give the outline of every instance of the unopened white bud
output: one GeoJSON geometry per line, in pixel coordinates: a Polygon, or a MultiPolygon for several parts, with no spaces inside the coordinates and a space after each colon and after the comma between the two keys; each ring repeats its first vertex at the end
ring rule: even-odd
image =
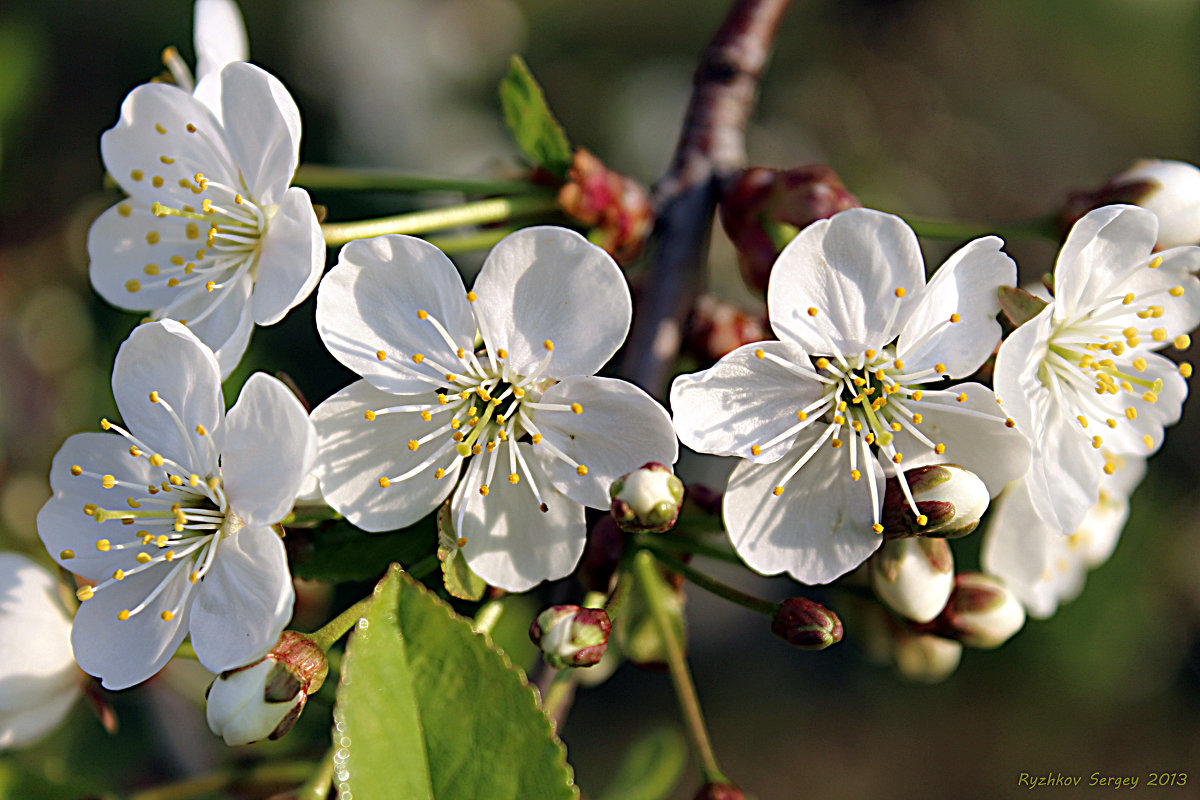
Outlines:
{"type": "Polygon", "coordinates": [[[893,653],[896,670],[907,680],[920,683],[938,683],[950,676],[958,668],[963,647],[959,642],[930,634],[910,634],[904,633],[896,636],[893,653]]]}
{"type": "Polygon", "coordinates": [[[1163,249],[1200,243],[1200,169],[1186,162],[1168,160],[1146,159],[1137,162],[1128,170],[1113,178],[1109,184],[1119,186],[1140,183],[1146,183],[1146,189],[1133,202],[1151,211],[1158,217],[1159,225],[1157,248],[1163,249]]]}
{"type": "Polygon", "coordinates": [[[1013,593],[997,579],[981,573],[964,573],[956,576],[955,588],[943,613],[933,624],[937,633],[953,637],[967,646],[988,649],[998,647],[1023,627],[1026,617],[1024,609],[1013,593]]]}
{"type": "Polygon", "coordinates": [[[298,718],[309,695],[319,689],[329,669],[324,653],[311,638],[292,631],[285,631],[273,650],[261,660],[250,665],[224,672],[214,680],[207,693],[206,716],[210,729],[231,746],[251,743],[267,738],[276,739],[286,734],[298,718]]]}
{"type": "Polygon", "coordinates": [[[656,462],[650,462],[617,479],[610,488],[611,512],[624,531],[666,531],[675,525],[684,496],[684,484],[674,475],[669,466],[656,462]]]}
{"type": "Polygon", "coordinates": [[[583,608],[575,605],[561,605],[550,607],[539,614],[532,624],[529,633],[531,639],[542,651],[545,662],[554,668],[589,667],[599,663],[606,649],[612,626],[607,613],[602,609],[583,608]]]}
{"type": "Polygon", "coordinates": [[[966,535],[976,528],[990,501],[988,489],[981,479],[972,472],[953,464],[915,467],[903,473],[916,508],[914,510],[894,477],[887,479],[883,516],[884,536],[890,538],[909,536],[956,538],[966,535]]]}
{"type": "Polygon", "coordinates": [[[930,622],[944,609],[955,584],[952,555],[949,545],[944,539],[905,538],[886,541],[870,560],[870,574],[872,586],[878,598],[902,616],[919,623],[930,622]]]}

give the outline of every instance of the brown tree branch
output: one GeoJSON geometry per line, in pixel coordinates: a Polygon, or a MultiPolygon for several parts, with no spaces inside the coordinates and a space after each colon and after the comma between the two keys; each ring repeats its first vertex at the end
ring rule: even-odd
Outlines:
{"type": "Polygon", "coordinates": [[[703,54],[693,80],[693,90],[671,167],[655,187],[656,223],[650,246],[651,269],[627,345],[621,373],[653,395],[664,397],[672,364],[682,342],[684,325],[700,288],[713,217],[723,179],[746,164],[745,127],[755,104],[758,82],[770,52],[774,36],[789,0],[737,0],[703,54]]]}

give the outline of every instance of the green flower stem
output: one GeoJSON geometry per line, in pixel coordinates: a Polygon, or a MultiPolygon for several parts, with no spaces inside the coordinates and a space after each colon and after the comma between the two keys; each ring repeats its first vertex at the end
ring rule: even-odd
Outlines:
{"type": "Polygon", "coordinates": [[[504,222],[515,218],[549,213],[559,210],[555,197],[542,195],[521,197],[499,197],[450,206],[364,221],[322,224],[322,230],[327,246],[341,245],[354,239],[387,234],[419,234],[465,226],[504,222]]]}
{"type": "Polygon", "coordinates": [[[546,194],[547,188],[526,181],[498,179],[481,179],[435,176],[426,176],[371,169],[351,169],[322,165],[306,164],[299,167],[293,180],[294,184],[310,189],[340,191],[372,191],[405,193],[420,192],[456,192],[487,195],[494,194],[516,195],[521,194],[546,194]]]}
{"type": "Polygon", "coordinates": [[[1028,220],[998,224],[976,223],[957,221],[923,219],[912,217],[903,217],[919,237],[936,239],[963,240],[989,235],[997,235],[1005,239],[1040,238],[1057,241],[1058,235],[1052,215],[1028,220]]]}
{"type": "Polygon", "coordinates": [[[730,548],[712,544],[696,539],[676,534],[669,534],[665,536],[648,533],[637,534],[635,541],[638,546],[644,546],[667,552],[681,552],[699,555],[739,566],[745,566],[743,561],[730,548]]]}
{"type": "Polygon", "coordinates": [[[140,791],[130,795],[129,800],[185,800],[234,787],[269,789],[280,784],[300,784],[311,776],[313,768],[312,762],[283,762],[263,764],[249,768],[239,767],[229,768],[140,791]]]}
{"type": "Polygon", "coordinates": [[[577,675],[578,669],[567,668],[557,670],[546,691],[543,700],[543,708],[544,712],[554,725],[556,730],[561,728],[564,718],[573,698],[578,679],[577,675]]]}
{"type": "Polygon", "coordinates": [[[370,595],[354,604],[318,630],[308,635],[321,647],[322,651],[329,651],[333,644],[353,628],[366,613],[374,599],[374,595],[370,595]]]}
{"type": "Polygon", "coordinates": [[[408,574],[415,580],[420,581],[436,570],[440,568],[440,561],[435,553],[427,556],[408,568],[408,574]]]}
{"type": "Polygon", "coordinates": [[[704,780],[709,783],[723,783],[727,781],[719,767],[710,741],[697,695],[680,641],[676,636],[665,607],[666,599],[656,575],[655,556],[643,549],[634,556],[634,567],[643,593],[663,643],[671,678],[694,752],[699,762],[704,780]]]}
{"type": "Polygon", "coordinates": [[[308,780],[293,792],[292,797],[296,800],[326,800],[331,792],[334,772],[334,751],[331,747],[326,753],[319,765],[312,773],[308,780]]]}
{"type": "Polygon", "coordinates": [[[712,593],[746,608],[769,617],[773,616],[776,611],[778,604],[749,594],[730,586],[683,562],[668,553],[664,552],[656,545],[648,548],[655,558],[666,567],[683,575],[687,580],[712,593]]]}
{"type": "Polygon", "coordinates": [[[489,635],[499,620],[504,610],[503,603],[497,600],[493,600],[483,605],[478,611],[472,623],[472,627],[477,633],[489,635]]]}

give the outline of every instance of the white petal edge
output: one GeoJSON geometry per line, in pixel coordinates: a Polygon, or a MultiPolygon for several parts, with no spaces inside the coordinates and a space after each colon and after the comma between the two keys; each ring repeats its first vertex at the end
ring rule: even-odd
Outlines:
{"type": "Polygon", "coordinates": [[[231,62],[220,71],[222,118],[230,151],[252,199],[260,205],[278,205],[298,166],[301,125],[299,110],[287,90],[277,78],[258,67],[244,62],[231,62]]]}
{"type": "Polygon", "coordinates": [[[281,320],[287,312],[308,297],[316,286],[324,267],[326,246],[309,195],[302,188],[292,187],[285,192],[283,201],[272,218],[261,241],[253,297],[253,310],[256,324],[271,325],[281,320]]]}

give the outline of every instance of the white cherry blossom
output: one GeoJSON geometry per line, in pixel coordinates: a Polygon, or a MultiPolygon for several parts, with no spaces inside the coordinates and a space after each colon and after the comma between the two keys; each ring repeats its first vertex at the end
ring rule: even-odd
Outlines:
{"type": "MultiPolygon", "coordinates": [[[[677,377],[670,392],[675,425],[682,443],[699,451],[743,458],[729,480],[723,515],[737,553],[754,569],[767,575],[785,570],[804,583],[826,583],[856,567],[880,546],[880,508],[886,476],[920,464],[952,461],[978,474],[993,496],[1026,469],[1029,449],[999,409],[990,390],[978,383],[951,383],[974,373],[999,341],[997,287],[1015,282],[1015,266],[994,236],[975,240],[952,255],[927,285],[916,236],[900,218],[874,210],[852,209],[803,229],[782,252],[773,269],[767,297],[771,324],[780,341],[744,345],[704,372],[677,377]]],[[[905,480],[900,481],[908,503],[915,508],[905,480]]]]}
{"type": "Polygon", "coordinates": [[[88,234],[91,284],[110,303],[130,310],[149,311],[152,319],[170,318],[183,321],[216,353],[224,376],[234,369],[247,345],[254,324],[276,324],[314,289],[324,264],[325,245],[307,192],[290,184],[299,159],[300,117],[295,103],[279,81],[256,66],[235,61],[202,79],[195,96],[179,87],[154,82],[135,88],[123,102],[119,123],[100,138],[105,168],[129,197],[99,215],[88,234]]]}
{"type": "Polygon", "coordinates": [[[1043,619],[1053,615],[1060,604],[1073,600],[1082,592],[1088,571],[1106,562],[1114,551],[1129,513],[1129,498],[1145,473],[1145,459],[1109,455],[1109,459],[1117,466],[1113,475],[1102,477],[1097,503],[1086,513],[1082,524],[1068,537],[1039,517],[1024,480],[1015,482],[999,497],[985,533],[981,559],[986,571],[1003,579],[1031,616],[1043,619]]]}
{"type": "Polygon", "coordinates": [[[81,694],[84,676],[75,664],[70,643],[71,621],[58,596],[56,581],[44,568],[23,555],[7,552],[0,554],[0,750],[31,745],[55,729],[63,720],[81,694]]]}
{"type": "Polygon", "coordinates": [[[54,459],[49,480],[54,494],[38,514],[38,530],[44,544],[57,562],[89,582],[77,592],[81,602],[71,636],[78,665],[114,690],[148,679],[166,663],[188,633],[201,664],[215,673],[259,659],[277,640],[292,611],[293,592],[283,544],[272,526],[287,514],[315,455],[314,435],[302,405],[280,381],[259,372],[248,379],[235,406],[226,415],[216,358],[188,329],[171,320],[138,326],[118,351],[113,372],[113,393],[125,427],[103,420],[104,432],[70,436],[54,459]]]}
{"type": "Polygon", "coordinates": [[[195,77],[173,46],[164,51],[164,61],[175,84],[186,91],[194,92],[198,83],[205,84],[206,90],[200,97],[219,114],[220,94],[220,81],[204,81],[211,76],[217,76],[228,63],[249,60],[249,49],[245,25],[239,8],[235,0],[196,0],[194,7],[193,40],[197,60],[195,77]]]}
{"type": "Polygon", "coordinates": [[[610,483],[648,461],[674,463],[678,448],[666,411],[644,392],[624,381],[594,376],[623,342],[630,324],[631,300],[623,275],[609,256],[577,234],[562,228],[537,227],[520,230],[496,244],[468,293],[452,263],[437,248],[417,238],[392,235],[350,242],[318,290],[317,325],[325,344],[337,359],[364,377],[323,402],[312,414],[319,438],[318,474],[325,500],[363,530],[382,531],[409,525],[435,509],[453,491],[451,518],[470,568],[491,584],[515,591],[570,573],[581,554],[585,539],[584,507],[608,508],[610,483]]]}
{"type": "Polygon", "coordinates": [[[1157,352],[1173,343],[1182,350],[1190,345],[1189,331],[1200,322],[1200,283],[1192,273],[1200,267],[1200,248],[1189,246],[1153,253],[1158,225],[1154,214],[1135,206],[1107,206],[1088,213],[1073,227],[1059,254],[1054,275],[1055,297],[1040,313],[1013,332],[1001,346],[996,361],[994,385],[997,398],[1032,443],[1033,457],[1025,483],[1031,506],[1038,516],[1065,535],[1075,532],[1098,499],[1101,477],[1117,469],[1111,455],[1149,456],[1162,445],[1164,427],[1179,420],[1191,365],[1177,365],[1157,352]]]}

